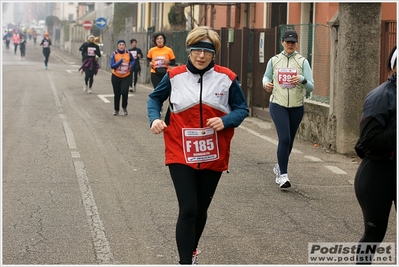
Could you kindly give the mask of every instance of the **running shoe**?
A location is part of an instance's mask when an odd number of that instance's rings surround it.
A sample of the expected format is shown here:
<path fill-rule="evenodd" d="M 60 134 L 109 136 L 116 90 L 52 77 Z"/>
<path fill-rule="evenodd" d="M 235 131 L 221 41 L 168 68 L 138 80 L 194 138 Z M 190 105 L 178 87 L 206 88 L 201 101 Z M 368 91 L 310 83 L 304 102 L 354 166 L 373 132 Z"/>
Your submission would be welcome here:
<path fill-rule="evenodd" d="M 86 85 L 84 85 L 83 90 L 85 92 L 87 92 L 88 88 L 88 86 Z"/>
<path fill-rule="evenodd" d="M 198 265 L 198 256 L 201 252 L 198 248 L 193 252 L 192 257 L 192 265 Z"/>
<path fill-rule="evenodd" d="M 115 116 L 118 115 L 119 111 L 115 110 L 114 111 L 113 115 Z"/>
<path fill-rule="evenodd" d="M 280 165 L 276 164 L 273 169 L 273 171 L 276 176 L 276 184 L 280 184 L 280 173 L 281 175 L 280 171 L 279 166 Z"/>
<path fill-rule="evenodd" d="M 283 174 L 281 175 L 280 176 L 280 188 L 287 188 L 291 187 L 291 184 L 288 178 L 288 175 L 287 174 Z"/>
<path fill-rule="evenodd" d="M 129 87 L 129 92 L 133 92 L 133 91 L 132 87 Z"/>
<path fill-rule="evenodd" d="M 128 115 L 128 113 L 127 109 L 123 109 L 124 115 Z"/>
<path fill-rule="evenodd" d="M 92 89 L 90 87 L 88 90 L 88 94 L 91 94 L 92 93 Z"/>

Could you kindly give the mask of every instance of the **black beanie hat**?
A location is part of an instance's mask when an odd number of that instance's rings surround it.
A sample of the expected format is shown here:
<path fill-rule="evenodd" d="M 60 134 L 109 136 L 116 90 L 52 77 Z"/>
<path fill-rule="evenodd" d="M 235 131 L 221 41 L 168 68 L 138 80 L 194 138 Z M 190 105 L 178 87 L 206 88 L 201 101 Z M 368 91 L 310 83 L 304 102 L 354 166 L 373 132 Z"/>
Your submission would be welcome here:
<path fill-rule="evenodd" d="M 117 46 L 119 43 L 124 43 L 126 46 L 126 44 L 125 40 L 120 40 L 117 42 Z"/>

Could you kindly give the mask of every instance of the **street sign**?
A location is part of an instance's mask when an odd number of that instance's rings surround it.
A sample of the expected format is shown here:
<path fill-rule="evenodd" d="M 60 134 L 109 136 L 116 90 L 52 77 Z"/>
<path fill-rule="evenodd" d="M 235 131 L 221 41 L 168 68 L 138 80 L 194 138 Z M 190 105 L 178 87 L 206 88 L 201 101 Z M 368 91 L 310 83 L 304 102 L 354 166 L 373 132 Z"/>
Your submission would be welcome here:
<path fill-rule="evenodd" d="M 92 28 L 92 22 L 88 20 L 87 20 L 83 22 L 83 25 L 84 29 L 89 30 Z"/>
<path fill-rule="evenodd" d="M 259 63 L 264 63 L 264 50 L 265 36 L 265 32 L 260 32 L 259 47 Z"/>
<path fill-rule="evenodd" d="M 96 22 L 96 26 L 100 29 L 106 28 L 105 27 L 107 24 L 107 22 L 105 18 L 101 17 L 97 18 Z"/>

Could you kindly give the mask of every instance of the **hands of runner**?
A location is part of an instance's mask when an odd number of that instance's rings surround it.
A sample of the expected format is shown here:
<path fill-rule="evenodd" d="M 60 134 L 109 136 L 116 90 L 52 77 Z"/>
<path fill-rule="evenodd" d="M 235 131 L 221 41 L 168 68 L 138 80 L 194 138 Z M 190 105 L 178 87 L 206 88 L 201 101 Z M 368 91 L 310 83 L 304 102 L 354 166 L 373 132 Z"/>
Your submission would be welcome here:
<path fill-rule="evenodd" d="M 208 119 L 207 120 L 206 126 L 207 126 L 215 130 L 215 131 L 219 131 L 224 129 L 224 124 L 221 118 L 219 117 L 216 117 Z"/>
<path fill-rule="evenodd" d="M 266 83 L 265 84 L 264 88 L 267 92 L 271 92 L 272 91 L 274 86 L 273 83 L 269 82 L 268 82 Z"/>
<path fill-rule="evenodd" d="M 151 127 L 151 131 L 155 134 L 159 134 L 163 132 L 166 128 L 167 126 L 165 122 L 159 119 L 155 119 L 152 123 Z"/>
<path fill-rule="evenodd" d="M 298 76 L 292 76 L 289 81 L 291 84 L 299 84 L 301 80 L 301 78 L 298 74 Z"/>

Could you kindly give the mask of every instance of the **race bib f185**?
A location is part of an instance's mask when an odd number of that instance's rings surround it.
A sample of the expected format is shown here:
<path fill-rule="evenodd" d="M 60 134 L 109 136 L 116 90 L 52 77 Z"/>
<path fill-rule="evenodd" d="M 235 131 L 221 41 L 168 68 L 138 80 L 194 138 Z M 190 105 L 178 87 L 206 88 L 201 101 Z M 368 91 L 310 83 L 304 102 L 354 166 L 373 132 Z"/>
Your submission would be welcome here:
<path fill-rule="evenodd" d="M 213 161 L 219 159 L 219 152 L 217 138 L 217 133 L 211 128 L 182 128 L 182 135 L 183 147 L 185 159 L 187 163 L 197 163 Z"/>

